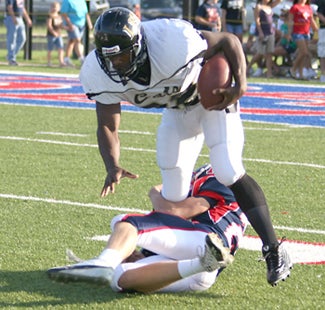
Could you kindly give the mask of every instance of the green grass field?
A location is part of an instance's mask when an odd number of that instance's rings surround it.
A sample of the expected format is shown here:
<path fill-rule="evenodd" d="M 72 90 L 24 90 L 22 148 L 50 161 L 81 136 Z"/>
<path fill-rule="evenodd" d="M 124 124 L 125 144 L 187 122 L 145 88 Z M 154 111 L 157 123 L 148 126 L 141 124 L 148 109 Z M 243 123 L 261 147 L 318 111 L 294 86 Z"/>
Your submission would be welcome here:
<path fill-rule="evenodd" d="M 265 276 L 265 262 L 257 262 L 262 253 L 240 249 L 233 265 L 222 273 L 213 287 L 204 293 L 188 294 L 154 294 L 150 295 L 113 293 L 110 289 L 83 284 L 60 284 L 49 281 L 45 273 L 48 268 L 67 264 L 64 251 L 70 247 L 79 257 L 88 258 L 98 255 L 105 243 L 91 240 L 92 236 L 109 234 L 109 222 L 114 215 L 134 209 L 151 210 L 147 193 L 152 185 L 160 183 L 160 177 L 155 158 L 155 133 L 161 115 L 146 115 L 135 113 L 123 113 L 120 138 L 122 147 L 121 165 L 140 176 L 137 180 L 122 180 L 115 194 L 101 200 L 99 194 L 105 177 L 104 168 L 96 144 L 95 130 L 96 126 L 95 112 L 86 110 L 6 105 L 0 105 L 1 164 L 0 211 L 1 216 L 0 237 L 0 308 L 5 309 L 177 309 L 325 309 L 324 280 L 324 265 L 295 265 L 290 279 L 273 288 L 267 284 Z M 245 122 L 246 142 L 244 157 L 247 171 L 258 180 L 267 195 L 274 225 L 294 228 L 290 231 L 277 229 L 278 237 L 285 236 L 289 239 L 311 242 L 324 242 L 324 235 L 312 231 L 325 231 L 324 128 L 306 128 Z M 207 162 L 207 150 L 203 149 L 197 165 Z M 309 166 L 304 164 L 320 165 L 324 168 Z M 246 233 L 255 235 L 250 227 Z M 295 228 L 304 228 L 308 232 L 299 231 Z M 266 159 L 270 162 L 262 162 L 258 159 Z"/>

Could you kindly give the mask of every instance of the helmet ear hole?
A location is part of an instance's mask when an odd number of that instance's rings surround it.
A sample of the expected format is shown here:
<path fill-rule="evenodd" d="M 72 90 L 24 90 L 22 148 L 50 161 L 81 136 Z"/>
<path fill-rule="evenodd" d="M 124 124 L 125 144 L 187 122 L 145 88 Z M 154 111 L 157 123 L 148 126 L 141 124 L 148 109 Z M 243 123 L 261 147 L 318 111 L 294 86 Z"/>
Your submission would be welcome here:
<path fill-rule="evenodd" d="M 114 81 L 119 82 L 129 80 L 136 70 L 138 65 L 142 62 L 144 51 L 144 39 L 142 33 L 141 23 L 138 17 L 131 11 L 125 8 L 117 7 L 106 11 L 99 16 L 94 27 L 94 36 L 96 48 L 96 54 L 102 68 Z M 106 64 L 110 64 L 109 58 L 128 50 L 131 51 L 132 58 L 130 62 L 129 68 L 122 73 L 118 72 Z"/>

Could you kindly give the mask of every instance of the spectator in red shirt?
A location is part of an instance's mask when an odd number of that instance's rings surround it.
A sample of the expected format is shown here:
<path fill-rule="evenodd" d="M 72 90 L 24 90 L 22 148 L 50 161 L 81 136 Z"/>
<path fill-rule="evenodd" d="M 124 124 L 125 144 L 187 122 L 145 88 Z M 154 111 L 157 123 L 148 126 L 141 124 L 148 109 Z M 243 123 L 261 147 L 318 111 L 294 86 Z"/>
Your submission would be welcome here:
<path fill-rule="evenodd" d="M 314 19 L 312 9 L 310 5 L 310 0 L 294 0 L 293 5 L 290 9 L 289 14 L 289 26 L 288 39 L 292 39 L 296 42 L 297 46 L 297 55 L 290 70 L 290 74 L 293 78 L 298 79 L 305 79 L 303 73 L 303 69 L 305 66 L 305 60 L 309 58 L 308 46 L 308 42 L 310 39 L 310 31 L 311 27 L 314 31 L 318 31 L 318 27 Z"/>

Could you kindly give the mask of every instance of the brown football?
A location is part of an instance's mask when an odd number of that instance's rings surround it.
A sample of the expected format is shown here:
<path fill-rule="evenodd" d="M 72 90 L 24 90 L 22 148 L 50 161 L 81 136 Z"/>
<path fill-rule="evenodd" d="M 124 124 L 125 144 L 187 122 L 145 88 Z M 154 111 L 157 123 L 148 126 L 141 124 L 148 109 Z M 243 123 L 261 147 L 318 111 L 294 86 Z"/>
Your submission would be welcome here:
<path fill-rule="evenodd" d="M 211 91 L 215 89 L 226 88 L 230 86 L 232 81 L 232 76 L 231 72 L 230 67 L 227 60 L 222 54 L 217 54 L 205 62 L 200 73 L 197 86 L 200 97 L 200 101 L 203 107 L 208 110 L 220 110 L 224 109 L 219 105 L 224 101 L 224 96 L 220 94 L 213 94 Z"/>

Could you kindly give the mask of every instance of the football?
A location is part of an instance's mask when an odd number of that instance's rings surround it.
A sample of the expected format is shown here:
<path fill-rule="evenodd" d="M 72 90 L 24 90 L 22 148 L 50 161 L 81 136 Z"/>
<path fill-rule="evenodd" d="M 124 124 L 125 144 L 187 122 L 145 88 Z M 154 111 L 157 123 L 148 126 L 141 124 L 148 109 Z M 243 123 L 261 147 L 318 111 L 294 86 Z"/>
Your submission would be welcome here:
<path fill-rule="evenodd" d="M 230 67 L 227 60 L 222 54 L 217 54 L 205 62 L 202 68 L 199 76 L 197 85 L 201 103 L 204 108 L 208 110 L 222 110 L 224 106 L 220 105 L 224 101 L 224 96 L 221 94 L 213 94 L 211 91 L 215 89 L 226 88 L 230 86 L 232 81 L 232 76 L 231 72 Z"/>

